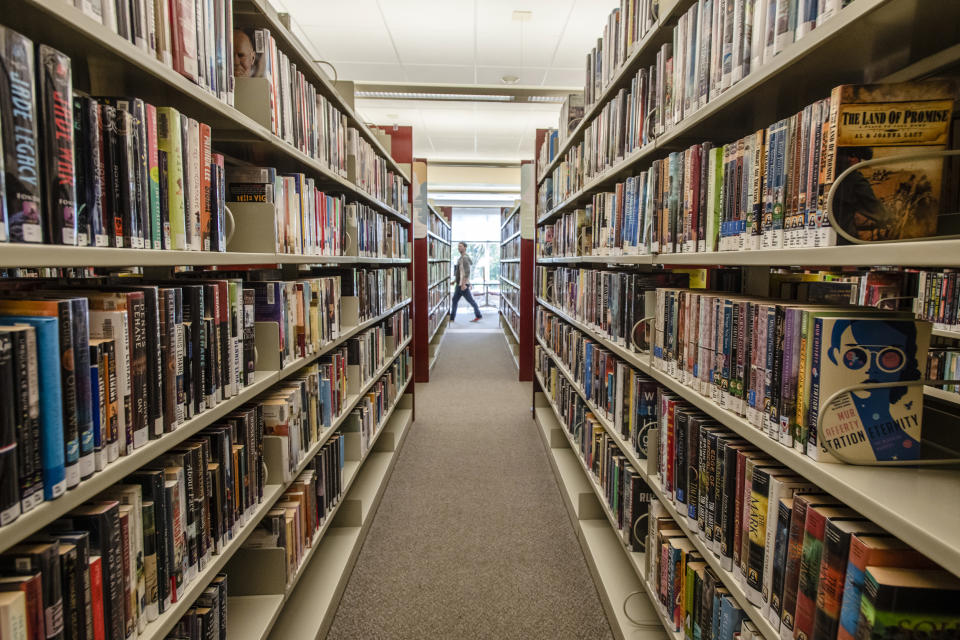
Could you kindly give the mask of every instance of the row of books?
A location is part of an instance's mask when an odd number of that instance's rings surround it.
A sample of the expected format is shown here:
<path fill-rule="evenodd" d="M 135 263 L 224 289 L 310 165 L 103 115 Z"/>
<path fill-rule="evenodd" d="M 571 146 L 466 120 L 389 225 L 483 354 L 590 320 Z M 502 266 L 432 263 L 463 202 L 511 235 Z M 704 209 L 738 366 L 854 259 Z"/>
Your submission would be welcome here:
<path fill-rule="evenodd" d="M 283 174 L 270 167 L 228 167 L 226 173 L 227 199 L 235 215 L 239 215 L 243 205 L 251 203 L 264 203 L 272 205 L 271 211 L 275 219 L 274 252 L 290 254 L 332 256 L 349 255 L 367 257 L 409 257 L 408 238 L 406 227 L 382 214 L 375 209 L 359 202 L 349 202 L 343 194 L 334 195 L 317 188 L 314 179 L 301 173 Z M 264 212 L 257 210 L 254 215 L 261 216 Z M 236 224 L 244 224 L 242 218 Z"/>
<path fill-rule="evenodd" d="M 345 459 L 345 434 L 339 433 L 324 444 L 307 468 L 292 481 L 288 489 L 260 522 L 244 543 L 243 550 L 275 548 L 285 550 L 284 570 L 285 584 L 289 585 L 302 564 L 309 549 L 318 543 L 320 530 L 341 498 L 343 489 L 343 471 Z M 240 551 L 238 561 L 242 561 L 244 551 Z"/>
<path fill-rule="evenodd" d="M 400 267 L 370 268 L 354 268 L 349 270 L 352 276 L 349 280 L 349 285 L 344 279 L 342 295 L 356 297 L 359 305 L 359 321 L 362 322 L 385 313 L 411 296 L 411 285 L 407 266 Z"/>
<path fill-rule="evenodd" d="M 829 246 L 837 243 L 837 232 L 826 213 L 826 199 L 839 174 L 854 164 L 872 158 L 891 157 L 884 170 L 860 169 L 839 183 L 832 210 L 839 227 L 858 240 L 896 240 L 936 235 L 941 198 L 953 202 L 942 158 L 917 161 L 897 159 L 898 154 L 944 150 L 949 142 L 949 124 L 957 88 L 949 81 L 933 80 L 883 85 L 844 85 L 834 88 L 830 97 L 813 103 L 797 113 L 725 146 L 704 142 L 652 162 L 649 169 L 616 185 L 612 191 L 596 193 L 591 204 L 575 212 L 558 231 L 564 232 L 558 248 L 566 254 L 579 250 L 579 255 L 619 255 Z M 568 174 L 564 163 L 556 169 L 553 181 L 541 187 L 542 205 L 560 201 L 582 186 L 581 174 L 589 178 L 593 165 Z M 898 125 L 880 137 L 866 113 L 890 112 Z M 915 107 L 937 114 L 921 123 L 923 135 L 908 134 Z"/>
<path fill-rule="evenodd" d="M 608 17 L 601 36 L 586 58 L 586 72 L 584 88 L 584 102 L 588 108 L 594 105 L 642 40 L 654 28 L 659 26 L 659 0 L 621 0 L 619 7 L 613 9 Z"/>
<path fill-rule="evenodd" d="M 73 4 L 91 19 L 104 26 L 231 106 L 234 98 L 234 52 L 235 40 L 231 36 L 233 29 L 233 4 L 231 0 L 138 0 L 134 2 L 122 2 L 114 0 L 76 0 Z"/>
<path fill-rule="evenodd" d="M 317 352 L 326 344 L 338 338 L 341 331 L 341 289 L 343 280 L 349 280 L 349 276 L 330 275 L 325 277 L 309 278 L 293 281 L 267 280 L 246 283 L 254 292 L 254 321 L 259 322 L 269 322 L 278 324 L 279 335 L 278 348 L 281 365 L 285 365 L 298 358 L 309 356 Z"/>
<path fill-rule="evenodd" d="M 360 439 L 360 452 L 361 458 L 367 454 L 380 429 L 384 427 L 385 418 L 396 402 L 400 393 L 405 387 L 410 378 L 412 370 L 412 359 L 408 348 L 401 357 L 397 358 L 386 373 L 379 378 L 359 401 L 351 414 L 354 426 L 358 428 Z"/>
<path fill-rule="evenodd" d="M 501 241 L 504 241 L 513 236 L 520 230 L 520 215 L 518 211 L 517 213 L 511 216 L 506 223 L 501 228 Z M 507 215 L 513 210 L 513 206 L 509 208 L 502 208 L 503 215 Z"/>
<path fill-rule="evenodd" d="M 518 309 L 520 308 L 519 301 L 520 293 L 518 288 L 511 284 L 506 282 L 501 282 L 500 289 L 500 293 L 503 299 L 507 301 L 513 308 Z"/>
<path fill-rule="evenodd" d="M 306 155 L 317 160 L 334 172 L 354 183 L 359 188 L 402 213 L 409 214 L 403 177 L 389 168 L 387 162 L 370 143 L 365 140 L 357 128 L 350 126 L 346 115 L 316 88 L 279 47 L 276 39 L 267 28 L 242 28 L 234 31 L 234 40 L 241 54 L 236 70 L 237 78 L 265 78 L 267 95 L 261 98 L 269 102 L 270 128 L 274 134 Z M 246 109 L 246 101 L 258 95 L 258 87 L 244 92 L 246 97 L 238 107 Z M 249 81 L 237 79 L 245 88 Z M 261 107 L 250 105 L 259 113 Z"/>
<path fill-rule="evenodd" d="M 429 288 L 427 292 L 428 300 L 428 306 L 432 309 L 438 305 L 441 301 L 450 297 L 450 282 L 445 282 L 435 287 Z"/>
<path fill-rule="evenodd" d="M 515 283 L 520 283 L 520 264 L 516 262 L 509 262 L 500 264 L 501 275 L 505 278 L 510 280 Z"/>
<path fill-rule="evenodd" d="M 374 376 L 396 353 L 397 348 L 410 336 L 410 317 L 409 308 L 403 308 L 381 323 L 350 339 L 347 344 L 347 355 L 348 371 L 352 383 L 359 387 L 371 380 Z"/>
<path fill-rule="evenodd" d="M 347 116 L 317 89 L 278 46 L 277 41 L 269 29 L 238 28 L 232 34 L 239 52 L 235 70 L 238 85 L 245 89 L 250 82 L 245 78 L 262 78 L 266 80 L 268 96 L 261 96 L 270 102 L 270 129 L 275 135 L 343 177 L 347 177 L 347 132 L 349 128 Z M 237 105 L 242 110 L 246 108 L 244 100 Z"/>
<path fill-rule="evenodd" d="M 31 538 L 0 554 L 1 590 L 23 592 L 27 599 L 27 637 L 131 638 L 177 602 L 186 588 L 247 522 L 262 499 L 266 472 L 262 466 L 263 419 L 260 406 L 252 404 L 230 414 L 104 491 L 95 500 L 75 508 Z"/>
<path fill-rule="evenodd" d="M 840 639 L 893 637 L 913 629 L 918 620 L 935 618 L 948 635 L 960 628 L 960 616 L 951 603 L 957 598 L 960 580 L 857 513 L 663 389 L 658 389 L 658 483 L 681 519 L 743 588 L 749 601 L 758 609 L 749 615 L 765 617 L 783 639 L 818 638 Z M 692 547 L 681 532 L 671 551 L 674 561 L 666 570 L 681 578 Z M 651 519 L 665 517 L 665 524 L 676 526 L 662 509 L 651 508 Z M 693 570 L 707 572 L 707 567 L 695 566 Z"/>
<path fill-rule="evenodd" d="M 313 355 L 341 335 L 341 279 L 354 280 L 352 268 L 293 281 L 245 281 L 225 271 L 160 282 L 140 282 L 123 279 L 81 280 L 70 284 L 61 280 L 6 280 L 0 299 L 0 389 L 4 409 L 0 414 L 3 454 L 2 524 L 7 524 L 45 500 L 53 500 L 113 462 L 239 393 L 256 378 L 255 322 L 277 323 L 279 360 L 284 363 Z M 259 344 L 261 357 L 271 345 Z"/>
<path fill-rule="evenodd" d="M 558 363 L 563 365 L 589 401 L 594 418 L 610 422 L 639 457 L 647 457 L 647 432 L 656 414 L 656 385 L 650 378 L 639 373 L 593 339 L 555 315 L 546 312 L 536 318 L 535 330 L 540 342 L 536 347 L 536 356 L 544 371 L 551 371 Z M 558 370 L 550 375 L 561 374 Z"/>
<path fill-rule="evenodd" d="M 917 381 L 926 370 L 931 331 L 931 323 L 915 319 L 912 313 L 848 306 L 796 304 L 726 294 L 676 289 L 657 289 L 651 365 L 737 414 L 773 439 L 820 462 L 918 459 L 922 450 L 923 388 L 919 385 L 858 390 L 852 401 L 848 392 L 840 396 L 844 403 L 826 401 L 846 386 L 877 382 Z"/>
<path fill-rule="evenodd" d="M 427 239 L 427 250 L 429 259 L 447 260 L 451 260 L 451 245 L 432 237 L 428 236 Z"/>
<path fill-rule="evenodd" d="M 428 315 L 428 335 L 432 335 L 446 318 L 450 313 L 450 297 L 448 294 L 435 305 L 431 306 L 432 309 Z"/>
<path fill-rule="evenodd" d="M 537 167 L 545 167 L 555 159 L 559 148 L 561 144 L 560 135 L 560 130 L 553 128 L 545 130 L 545 137 L 538 150 L 537 163 Z"/>
<path fill-rule="evenodd" d="M 440 215 L 436 213 L 431 209 L 429 219 L 429 230 L 444 240 L 449 243 L 451 240 L 451 227 L 448 221 Z"/>
<path fill-rule="evenodd" d="M 348 128 L 347 146 L 348 162 L 348 178 L 361 189 L 406 216 L 410 216 L 410 207 L 404 177 L 390 168 L 385 158 L 380 155 L 372 144 L 363 137 L 357 129 Z"/>
<path fill-rule="evenodd" d="M 4 184 L 0 207 L 0 241 L 111 247 L 225 251 L 224 194 L 224 164 L 222 155 L 211 152 L 211 128 L 168 107 L 155 107 L 138 98 L 95 98 L 72 90 L 71 59 L 46 45 L 37 46 L 15 31 L 0 26 L 0 54 L 8 72 L 0 75 L 0 112 Z"/>
<path fill-rule="evenodd" d="M 446 262 L 428 262 L 428 286 L 431 286 L 450 276 L 450 264 Z"/>
<path fill-rule="evenodd" d="M 660 607 L 674 632 L 683 631 L 684 638 L 691 640 L 696 637 L 729 640 L 740 638 L 753 626 L 732 594 L 659 501 L 654 498 L 649 505 L 646 538 L 649 550 L 647 555 L 646 578 L 658 598 L 655 605 Z"/>
<path fill-rule="evenodd" d="M 666 286 L 684 286 L 688 280 L 687 274 L 657 273 L 647 273 L 579 268 L 552 268 L 539 266 L 536 273 L 535 290 L 537 296 L 559 308 L 569 316 L 587 325 L 597 333 L 618 345 L 638 353 L 648 350 L 645 337 L 646 326 L 640 322 L 645 316 L 645 293 Z M 538 307 L 537 313 L 550 313 Z"/>
<path fill-rule="evenodd" d="M 584 402 L 578 392 L 560 372 L 544 351 L 540 349 L 535 360 L 538 375 L 544 386 L 544 390 L 558 411 L 563 425 L 577 449 L 577 453 L 597 484 L 603 491 L 604 500 L 613 518 L 611 524 L 624 545 L 635 552 L 643 552 L 645 548 L 645 531 L 636 528 L 637 522 L 642 523 L 646 518 L 649 504 L 653 496 L 642 475 L 632 467 L 627 458 Z"/>
<path fill-rule="evenodd" d="M 500 250 L 500 259 L 516 259 L 520 257 L 521 238 L 519 236 L 506 243 L 501 245 Z"/>
<path fill-rule="evenodd" d="M 226 574 L 218 574 L 182 617 L 167 638 L 169 640 L 226 640 L 228 633 L 228 582 Z M 88 639 L 89 636 L 80 635 Z"/>
<path fill-rule="evenodd" d="M 502 298 L 499 304 L 499 309 L 501 314 L 513 330 L 516 335 L 519 336 L 520 318 L 516 310 L 508 305 Z"/>
<path fill-rule="evenodd" d="M 748 612 L 753 617 L 764 616 L 786 640 L 804 638 L 892 637 L 913 627 L 917 619 L 943 615 L 944 629 L 957 629 L 960 619 L 951 605 L 960 581 L 862 517 L 662 387 L 621 362 L 611 364 L 602 351 L 591 353 L 590 340 L 572 327 L 553 327 L 546 335 L 556 353 L 537 346 L 538 369 L 548 389 L 572 387 L 561 381 L 554 359 L 558 357 L 574 375 L 578 386 L 571 392 L 591 399 L 583 413 L 584 427 L 599 434 L 604 424 L 594 416 L 598 410 L 608 420 L 617 415 L 614 429 L 633 445 L 640 459 L 657 456 L 656 483 L 689 529 L 699 536 L 727 573 L 722 579 L 736 580 L 758 610 Z M 702 637 L 703 619 L 691 618 L 696 602 L 691 589 L 701 582 L 710 589 L 723 585 L 656 501 L 649 510 L 648 562 L 662 562 L 649 577 L 651 584 L 667 585 L 667 613 L 689 638 Z M 639 431 L 631 437 L 622 416 L 632 415 L 637 404 L 644 408 Z M 643 381 L 639 388 L 624 385 L 624 367 Z M 918 598 L 895 599 L 893 595 L 919 585 Z M 874 615 L 874 611 L 896 612 L 897 616 Z M 655 579 L 666 571 L 670 578 L 664 582 Z M 700 576 L 689 575 L 687 561 Z M 664 540 L 660 530 L 674 531 Z M 695 636 L 694 625 L 701 625 L 701 634 Z"/>

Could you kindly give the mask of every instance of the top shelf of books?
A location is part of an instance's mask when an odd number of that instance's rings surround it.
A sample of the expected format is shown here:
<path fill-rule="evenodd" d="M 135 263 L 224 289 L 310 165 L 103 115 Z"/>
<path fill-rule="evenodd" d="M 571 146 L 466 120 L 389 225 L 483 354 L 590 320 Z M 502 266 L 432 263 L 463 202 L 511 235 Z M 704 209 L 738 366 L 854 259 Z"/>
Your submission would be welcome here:
<path fill-rule="evenodd" d="M 356 127 L 370 144 L 376 149 L 377 153 L 386 159 L 389 166 L 409 183 L 409 177 L 401 166 L 393 160 L 390 154 L 383 147 L 380 141 L 358 116 L 354 110 L 353 104 L 345 99 L 333 85 L 327 76 L 317 65 L 314 57 L 295 34 L 284 25 L 276 11 L 264 0 L 234 0 L 234 14 L 243 17 L 244 25 L 269 29 L 271 33 L 277 40 L 280 47 L 292 60 L 300 71 L 311 76 L 311 81 L 315 82 L 326 97 L 334 102 L 337 108 L 346 115 L 352 126 Z"/>
<path fill-rule="evenodd" d="M 837 84 L 878 81 L 894 71 L 933 54 L 956 42 L 953 26 L 960 17 L 960 3 L 937 3 L 936 8 L 921 0 L 855 0 L 814 29 L 785 45 L 760 64 L 743 61 L 741 68 L 731 73 L 737 78 L 715 92 L 707 76 L 708 91 L 694 94 L 679 118 L 653 104 L 648 105 L 651 115 L 636 125 L 637 135 L 649 139 L 600 172 L 583 180 L 585 186 L 551 210 L 555 212 L 584 200 L 591 192 L 638 170 L 639 164 L 705 139 L 721 143 L 731 141 L 796 112 L 814 100 L 828 95 Z M 634 43 L 629 55 L 617 54 L 623 61 L 613 72 L 603 73 L 603 65 L 610 66 L 610 52 L 600 52 L 595 87 L 587 86 L 585 114 L 580 124 L 562 141 L 537 178 L 540 186 L 583 140 L 592 123 L 611 117 L 610 107 L 620 101 L 629 102 L 631 89 L 640 78 L 656 103 L 657 78 L 648 80 L 647 72 L 663 74 L 664 48 L 670 49 L 678 19 L 697 5 L 695 0 L 669 0 L 660 4 L 660 15 Z M 693 60 L 693 73 L 698 72 Z"/>
<path fill-rule="evenodd" d="M 316 95 L 318 104 L 330 105 L 338 112 L 331 116 L 318 113 L 292 111 L 302 121 L 316 114 L 316 121 L 356 130 L 365 142 L 354 145 L 369 157 L 368 164 L 378 164 L 407 183 L 410 179 L 320 71 L 311 63 L 296 68 L 313 74 L 310 90 L 298 95 L 270 96 L 268 91 L 289 92 L 287 88 L 280 89 L 276 73 L 272 87 L 266 78 L 233 78 L 230 71 L 233 63 L 213 64 L 213 58 L 225 54 L 217 46 L 226 42 L 223 24 L 216 24 L 216 35 L 210 34 L 209 53 L 196 52 L 193 71 L 179 69 L 171 29 L 151 34 L 159 42 L 166 42 L 167 53 L 158 53 L 145 44 L 141 46 L 83 10 L 57 0 L 23 0 L 13 12 L 4 15 L 2 24 L 29 37 L 36 44 L 46 44 L 69 56 L 73 65 L 74 86 L 96 96 L 136 97 L 154 105 L 171 107 L 211 127 L 213 146 L 241 163 L 273 166 L 279 171 L 298 171 L 312 175 L 319 185 L 330 187 L 406 221 L 407 216 L 378 193 L 366 176 L 376 171 L 359 166 L 348 171 L 345 145 L 338 150 L 332 139 L 324 141 L 322 134 L 310 141 L 310 132 L 277 121 L 291 115 L 277 112 L 271 125 L 269 109 L 276 103 Z M 267 23 L 282 55 L 303 58 L 303 48 L 261 2 L 234 2 L 234 8 L 261 7 L 263 13 L 258 22 Z M 259 114 L 249 108 L 239 84 L 234 92 L 234 81 L 264 80 L 256 89 L 261 92 L 266 114 Z M 237 19 L 225 13 L 217 17 L 240 26 L 238 11 Z M 345 141 L 349 132 L 341 129 Z"/>

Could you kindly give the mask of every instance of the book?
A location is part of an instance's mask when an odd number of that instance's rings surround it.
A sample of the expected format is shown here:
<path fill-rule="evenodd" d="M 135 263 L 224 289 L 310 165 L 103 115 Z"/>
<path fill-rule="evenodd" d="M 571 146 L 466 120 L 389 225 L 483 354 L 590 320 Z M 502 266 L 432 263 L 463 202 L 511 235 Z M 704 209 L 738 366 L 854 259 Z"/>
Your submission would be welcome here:
<path fill-rule="evenodd" d="M 960 580 L 943 570 L 922 570 L 892 567 L 875 567 L 867 566 L 857 631 L 857 638 L 885 638 L 918 632 L 922 628 L 933 627 L 932 636 L 936 638 L 948 638 L 956 635 L 960 628 L 960 617 L 954 605 L 960 589 Z"/>
<path fill-rule="evenodd" d="M 52 500 L 62 495 L 67 489 L 62 390 L 60 381 L 61 369 L 60 334 L 58 318 L 46 316 L 30 316 L 0 315 L 0 321 L 14 325 L 22 324 L 34 327 L 36 337 L 37 389 L 34 393 L 39 400 L 39 428 L 44 500 Z"/>
<path fill-rule="evenodd" d="M 0 635 L 11 640 L 29 640 L 26 609 L 26 598 L 24 594 L 17 591 L 0 593 Z"/>
<path fill-rule="evenodd" d="M 40 90 L 42 110 L 41 130 L 43 134 L 45 162 L 45 222 L 47 229 L 45 236 L 54 244 L 77 245 L 76 185 L 74 159 L 73 91 L 70 57 L 46 45 L 39 45 L 38 50 L 39 67 L 42 71 L 40 75 Z"/>
<path fill-rule="evenodd" d="M 920 321 L 848 317 L 815 318 L 811 387 L 810 434 L 807 447 L 808 455 L 821 462 L 835 460 L 832 451 L 841 452 L 845 460 L 862 461 L 904 460 L 919 459 L 921 452 L 923 390 L 920 385 L 868 389 L 842 395 L 829 407 L 822 405 L 835 390 L 866 382 L 890 382 L 918 380 L 925 370 L 930 331 L 930 324 Z M 822 423 L 823 435 L 816 433 L 819 412 L 824 412 Z"/>
<path fill-rule="evenodd" d="M 42 220 L 43 202 L 43 187 L 38 132 L 38 117 L 36 104 L 34 46 L 30 40 L 17 32 L 0 26 L 0 58 L 3 62 L 4 73 L 0 75 L 2 103 L 0 107 L 0 133 L 3 137 L 3 162 L 6 215 L 6 225 L 3 238 L 15 242 L 44 243 L 44 229 Z"/>
<path fill-rule="evenodd" d="M 63 638 L 63 598 L 62 594 L 59 543 L 55 541 L 49 542 L 26 542 L 13 546 L 0 556 L 0 572 L 24 575 L 40 574 L 40 583 L 42 591 L 42 606 L 44 617 L 44 633 L 47 638 Z"/>
<path fill-rule="evenodd" d="M 25 600 L 26 636 L 29 640 L 45 640 L 45 633 L 44 610 L 42 601 L 43 595 L 40 571 L 31 574 L 0 576 L 0 592 L 18 592 L 23 594 Z"/>
<path fill-rule="evenodd" d="M 842 85 L 833 89 L 830 96 L 829 145 L 824 160 L 824 177 L 822 188 L 826 193 L 842 172 L 861 161 L 891 158 L 879 166 L 884 170 L 855 170 L 840 183 L 832 205 L 839 227 L 860 240 L 893 240 L 931 236 L 937 233 L 943 172 L 943 159 L 899 159 L 895 156 L 945 149 L 957 89 L 950 81 L 928 81 L 870 85 Z"/>

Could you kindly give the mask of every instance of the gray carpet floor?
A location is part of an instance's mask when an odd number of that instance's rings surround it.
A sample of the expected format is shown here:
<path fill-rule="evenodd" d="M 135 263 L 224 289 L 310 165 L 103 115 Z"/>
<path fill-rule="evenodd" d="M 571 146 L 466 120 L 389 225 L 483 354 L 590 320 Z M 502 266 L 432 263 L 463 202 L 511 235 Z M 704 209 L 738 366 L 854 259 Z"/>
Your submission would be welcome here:
<path fill-rule="evenodd" d="M 425 639 L 481 638 L 516 639 L 612 638 L 610 629 L 531 415 L 530 384 L 517 382 L 517 371 L 498 330 L 497 310 L 485 309 L 482 323 L 469 324 L 472 313 L 460 308 L 457 322 L 450 326 L 429 383 L 416 386 L 416 419 L 406 440 L 327 637 L 331 639 Z"/>

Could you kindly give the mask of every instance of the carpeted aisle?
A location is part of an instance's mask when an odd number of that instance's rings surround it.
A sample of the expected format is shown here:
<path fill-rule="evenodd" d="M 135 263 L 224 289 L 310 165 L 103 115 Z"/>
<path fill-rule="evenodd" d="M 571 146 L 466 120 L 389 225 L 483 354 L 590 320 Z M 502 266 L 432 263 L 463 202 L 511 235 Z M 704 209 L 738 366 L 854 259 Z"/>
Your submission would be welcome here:
<path fill-rule="evenodd" d="M 327 637 L 331 639 L 611 638 L 609 627 L 530 413 L 530 385 L 516 382 L 516 370 L 499 329 L 496 310 L 484 309 L 484 321 L 471 325 L 472 313 L 464 306 L 449 329 L 429 382 L 416 387 L 416 419 L 404 445 Z"/>

